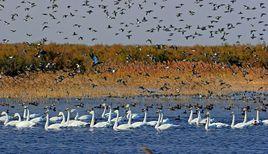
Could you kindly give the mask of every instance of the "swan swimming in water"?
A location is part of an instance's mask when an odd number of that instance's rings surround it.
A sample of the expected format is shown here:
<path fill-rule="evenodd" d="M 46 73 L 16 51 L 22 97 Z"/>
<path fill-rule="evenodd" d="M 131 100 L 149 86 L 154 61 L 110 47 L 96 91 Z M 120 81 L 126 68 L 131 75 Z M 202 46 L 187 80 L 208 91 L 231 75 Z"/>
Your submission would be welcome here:
<path fill-rule="evenodd" d="M 259 125 L 262 121 L 259 120 L 259 111 L 257 108 L 256 113 L 256 119 L 253 118 L 252 120 L 246 122 L 246 125 L 250 126 Z"/>
<path fill-rule="evenodd" d="M 234 112 L 230 113 L 232 114 L 232 119 L 231 128 L 235 129 L 236 128 L 241 129 L 247 126 L 247 125 L 245 122 L 244 124 L 245 118 L 244 116 L 244 121 L 241 123 L 239 123 L 235 124 L 235 117 Z"/>
<path fill-rule="evenodd" d="M 74 119 L 77 120 L 81 120 L 82 121 L 86 120 L 90 120 L 91 116 L 89 115 L 85 115 L 79 116 L 79 112 L 75 110 L 73 111 L 76 111 L 76 115 Z"/>
<path fill-rule="evenodd" d="M 131 121 L 132 119 L 131 112 L 129 109 L 128 114 L 130 114 L 129 116 L 128 123 L 126 124 L 118 125 L 119 113 L 119 111 L 117 110 L 115 110 L 116 116 L 116 120 L 114 124 L 113 129 L 116 131 L 122 131 L 131 129 Z"/>
<path fill-rule="evenodd" d="M 224 123 L 219 122 L 209 123 L 211 122 L 210 118 L 210 114 L 208 111 L 207 113 L 206 117 L 207 115 L 205 129 L 208 130 L 210 126 L 211 127 L 221 128 L 224 127 L 229 127 L 229 125 Z"/>
<path fill-rule="evenodd" d="M 67 119 L 65 123 L 65 126 L 68 127 L 85 127 L 85 126 L 89 124 L 87 123 L 82 121 L 74 120 L 70 120 L 70 111 L 68 108 L 67 110 Z M 72 112 L 76 111 L 75 110 L 71 110 L 71 113 Z"/>
<path fill-rule="evenodd" d="M 159 113 L 158 121 L 156 125 L 155 124 L 155 129 L 159 131 L 167 130 L 168 129 L 172 127 L 177 127 L 180 125 L 176 125 L 168 123 L 163 124 L 162 121 L 163 123 L 163 113 Z"/>
<path fill-rule="evenodd" d="M 19 129 L 26 128 L 30 128 L 34 126 L 35 124 L 36 126 L 36 123 L 29 121 L 30 116 L 29 118 L 30 115 L 29 114 L 29 111 L 30 110 L 26 109 L 27 111 L 27 115 L 26 120 L 18 122 L 15 126 L 17 126 L 15 127 Z"/>
<path fill-rule="evenodd" d="M 146 124 L 147 122 L 146 123 L 147 117 L 147 110 L 149 109 L 145 109 L 141 110 L 144 112 L 144 117 L 143 121 L 139 122 L 132 123 L 131 126 L 133 128 L 137 128 L 142 126 Z"/>
<path fill-rule="evenodd" d="M 99 122 L 95 124 L 95 114 L 93 109 L 90 113 L 92 116 L 91 115 L 92 118 L 90 123 L 90 127 L 93 128 L 93 127 L 96 128 L 100 128 L 107 127 L 111 125 L 111 111 L 112 113 L 111 109 L 112 108 L 110 108 L 108 120 L 104 122 Z"/>
<path fill-rule="evenodd" d="M 201 124 L 204 125 L 206 124 L 206 118 L 202 119 L 201 117 L 201 113 L 199 109 L 198 111 L 198 115 L 196 119 L 195 117 L 193 120 L 193 110 L 191 109 L 190 115 L 188 119 L 188 123 L 190 124 L 194 124 L 198 126 Z M 210 119 L 210 122 L 213 122 L 213 119 Z"/>
<path fill-rule="evenodd" d="M 62 127 L 64 126 L 61 124 L 53 124 L 49 125 L 49 115 L 50 114 L 46 113 L 46 118 L 45 129 L 46 131 L 51 130 L 61 130 L 61 126 Z"/>
<path fill-rule="evenodd" d="M 188 119 L 188 123 L 191 124 L 195 123 L 191 121 L 193 121 L 193 110 L 191 108 L 190 114 Z"/>
<path fill-rule="evenodd" d="M 29 110 L 28 106 L 24 106 L 23 119 L 25 120 L 27 118 L 28 114 L 28 110 Z M 29 118 L 31 118 L 32 119 L 37 117 L 38 116 L 40 115 L 38 114 L 29 114 Z"/>
<path fill-rule="evenodd" d="M 260 121 L 264 124 L 262 125 L 268 125 L 268 118 L 267 120 L 264 120 Z"/>
<path fill-rule="evenodd" d="M 4 126 L 16 126 L 17 123 L 21 121 L 21 117 L 20 117 L 19 113 L 15 113 L 14 116 L 14 117 L 18 117 L 18 120 L 9 121 L 9 117 L 7 113 L 4 111 L 0 114 L 7 117 L 6 118 L 6 119 L 4 123 Z"/>
<path fill-rule="evenodd" d="M 55 116 L 53 117 L 52 117 L 48 120 L 51 120 L 49 121 L 55 123 L 64 119 L 61 118 L 63 117 Z"/>
<path fill-rule="evenodd" d="M 31 119 L 30 121 L 35 123 L 38 124 L 36 123 L 40 123 L 46 120 L 45 119 L 45 118 L 41 116 L 40 117 L 36 117 Z M 27 108 L 28 111 L 27 111 L 29 114 L 29 109 Z M 30 115 L 31 115 L 30 113 L 29 118 L 31 118 Z M 38 115 L 40 114 L 36 114 L 34 115 Z M 32 117 L 33 117 L 33 116 L 32 115 Z"/>
<path fill-rule="evenodd" d="M 151 121 L 147 122 L 147 121 L 147 115 L 145 120 L 146 122 L 145 124 L 151 126 L 155 127 L 156 123 L 157 125 L 158 120 L 154 121 Z M 167 118 L 166 119 L 162 119 L 162 123 L 166 123 L 170 120 Z M 158 110 L 158 112 L 159 112 L 159 111 Z"/>
<path fill-rule="evenodd" d="M 0 118 L 0 122 L 4 122 L 3 123 L 7 120 L 5 119 L 11 119 L 11 116 L 8 115 L 7 117 L 5 114 L 1 114 L 2 115 L 4 116 L 1 116 Z M 3 113 L 5 111 L 1 112 Z M 8 112 L 7 110 L 6 114 L 7 112 Z"/>

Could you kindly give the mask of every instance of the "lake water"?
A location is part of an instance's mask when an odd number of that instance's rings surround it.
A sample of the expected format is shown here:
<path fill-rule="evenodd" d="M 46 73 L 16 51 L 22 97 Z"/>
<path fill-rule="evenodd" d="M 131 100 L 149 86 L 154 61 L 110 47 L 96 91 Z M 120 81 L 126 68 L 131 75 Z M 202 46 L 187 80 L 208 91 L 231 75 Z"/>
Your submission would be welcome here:
<path fill-rule="evenodd" d="M 110 104 L 114 107 L 128 103 L 138 102 L 137 107 L 131 107 L 132 111 L 142 115 L 141 109 L 146 105 L 154 104 L 163 105 L 164 118 L 169 118 L 169 122 L 181 126 L 160 132 L 156 131 L 153 127 L 147 126 L 127 131 L 119 132 L 115 131 L 111 128 L 94 129 L 86 128 L 67 128 L 60 131 L 44 131 L 44 123 L 30 129 L 17 130 L 15 127 L 5 127 L 2 123 L 0 126 L 0 152 L 3 153 L 143 153 L 144 146 L 150 149 L 155 153 L 267 153 L 268 149 L 268 126 L 261 125 L 240 129 L 222 128 L 218 129 L 212 128 L 208 131 L 205 131 L 204 126 L 197 127 L 188 124 L 187 121 L 189 115 L 189 111 L 184 115 L 184 109 L 173 111 L 167 109 L 176 104 L 193 104 L 197 103 L 202 104 L 214 103 L 214 109 L 210 112 L 212 117 L 217 121 L 231 124 L 231 118 L 230 111 L 223 109 L 230 104 L 235 104 L 233 110 L 236 114 L 236 122 L 241 122 L 243 117 L 241 114 L 241 107 L 248 105 L 252 108 L 248 115 L 250 121 L 255 115 L 255 107 L 259 106 L 259 103 L 254 103 L 254 99 L 258 97 L 263 103 L 267 103 L 267 94 L 260 95 L 250 94 L 245 101 L 240 99 L 244 96 L 238 95 L 229 95 L 233 99 L 220 98 L 182 97 L 162 97 L 158 98 L 138 97 L 126 99 L 118 98 L 107 98 L 107 100 L 99 99 L 84 99 L 82 100 L 86 107 L 78 109 L 80 114 L 86 114 L 86 109 L 104 103 Z M 68 100 L 62 99 L 60 100 L 49 100 L 43 101 L 39 106 L 29 106 L 31 113 L 44 113 L 44 107 L 55 102 L 57 107 L 57 112 L 50 111 L 51 116 L 57 115 L 59 111 L 63 111 L 66 107 L 73 108 L 82 101 L 73 99 Z M 13 100 L 2 99 L 1 102 L 5 101 L 15 106 L 14 108 L 8 107 L 0 107 L 1 111 L 9 109 L 10 115 L 19 111 L 22 115 L 23 107 L 20 105 L 14 105 L 18 103 Z M 149 108 L 148 117 L 148 121 L 153 120 L 157 120 L 156 107 Z M 265 111 L 260 113 L 261 119 L 268 119 L 268 115 Z M 98 118 L 102 112 L 102 109 L 96 109 Z M 180 121 L 176 118 L 180 114 Z M 122 108 L 119 113 L 124 113 Z"/>

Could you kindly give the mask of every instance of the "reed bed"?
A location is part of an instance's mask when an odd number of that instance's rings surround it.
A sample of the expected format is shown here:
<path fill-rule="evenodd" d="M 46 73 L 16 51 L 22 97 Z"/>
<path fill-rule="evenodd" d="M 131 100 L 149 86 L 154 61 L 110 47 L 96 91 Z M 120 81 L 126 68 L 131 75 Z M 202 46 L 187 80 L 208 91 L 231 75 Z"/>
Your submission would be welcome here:
<path fill-rule="evenodd" d="M 183 47 L 169 46 L 134 46 L 112 45 L 111 46 L 101 45 L 90 46 L 70 44 L 49 44 L 45 45 L 20 43 L 21 44 L 0 44 L 0 97 L 5 98 L 47 98 L 80 97 L 126 96 L 147 95 L 193 95 L 197 94 L 210 95 L 221 95 L 239 91 L 268 91 L 268 53 L 267 48 L 263 45 L 250 46 L 246 45 L 202 46 Z M 101 64 L 92 67 L 91 52 L 100 58 Z M 40 55 L 41 50 L 47 51 L 45 55 Z"/>

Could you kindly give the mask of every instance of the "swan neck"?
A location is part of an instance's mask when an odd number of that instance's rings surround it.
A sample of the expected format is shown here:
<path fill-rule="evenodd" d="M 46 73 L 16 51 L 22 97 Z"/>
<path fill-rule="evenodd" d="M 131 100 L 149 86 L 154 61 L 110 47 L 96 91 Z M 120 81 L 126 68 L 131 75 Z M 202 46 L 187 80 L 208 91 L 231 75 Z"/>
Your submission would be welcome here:
<path fill-rule="evenodd" d="M 188 122 L 189 124 L 192 120 L 193 116 L 193 110 L 191 110 L 190 113 L 189 120 L 188 118 Z"/>
<path fill-rule="evenodd" d="M 163 113 L 161 113 L 160 125 L 161 124 L 163 123 Z"/>
<path fill-rule="evenodd" d="M 201 120 L 201 115 L 200 111 L 198 111 L 197 124 L 198 126 Z"/>
<path fill-rule="evenodd" d="M 157 122 L 155 126 L 155 128 L 158 128 L 160 124 L 161 114 L 159 113 Z"/>
<path fill-rule="evenodd" d="M 75 116 L 74 120 L 77 120 L 79 116 L 79 114 L 80 113 L 76 112 L 76 116 Z"/>
<path fill-rule="evenodd" d="M 4 123 L 5 126 L 8 122 L 9 120 L 8 114 L 5 112 L 4 112 L 6 119 Z"/>
<path fill-rule="evenodd" d="M 256 121 L 259 122 L 259 110 L 257 110 L 256 117 Z"/>
<path fill-rule="evenodd" d="M 144 115 L 143 123 L 146 123 L 147 121 L 147 110 L 146 112 L 145 110 Z"/>
<path fill-rule="evenodd" d="M 106 117 L 105 116 L 106 110 L 106 106 L 104 106 L 104 109 L 102 114 L 102 118 Z"/>
<path fill-rule="evenodd" d="M 113 129 L 117 129 L 116 128 L 118 125 L 119 114 L 120 113 L 116 112 L 116 119 L 114 124 Z"/>
<path fill-rule="evenodd" d="M 66 122 L 64 113 L 60 114 L 62 115 L 62 119 L 61 124 L 64 124 Z"/>
<path fill-rule="evenodd" d="M 24 106 L 23 118 L 24 119 L 26 119 L 26 115 L 27 117 L 26 112 L 26 108 Z"/>
<path fill-rule="evenodd" d="M 27 107 L 27 116 L 26 121 L 29 121 L 30 117 L 29 109 Z"/>
<path fill-rule="evenodd" d="M 132 115 L 131 110 L 129 114 L 128 125 L 131 125 L 132 117 Z"/>
<path fill-rule="evenodd" d="M 244 118 L 243 124 L 244 123 L 248 122 L 247 121 L 247 112 L 245 109 Z"/>
<path fill-rule="evenodd" d="M 209 115 L 206 120 L 206 124 L 205 129 L 208 130 L 210 118 L 209 119 Z"/>
<path fill-rule="evenodd" d="M 92 116 L 90 126 L 91 127 L 93 127 L 95 122 L 95 118 L 94 115 L 95 115 L 93 111 Z"/>
<path fill-rule="evenodd" d="M 47 113 L 46 118 L 45 129 L 47 130 L 49 123 L 49 115 Z"/>
<path fill-rule="evenodd" d="M 67 114 L 67 124 L 69 122 L 70 118 L 70 111 L 68 109 Z"/>
<path fill-rule="evenodd" d="M 111 123 L 111 121 L 112 109 L 110 108 L 109 110 L 108 123 Z"/>
<path fill-rule="evenodd" d="M 235 121 L 235 115 L 233 113 L 232 118 L 231 128 L 232 126 L 233 128 Z"/>
<path fill-rule="evenodd" d="M 19 113 L 17 113 L 19 123 L 20 121 L 21 123 L 21 117 Z"/>

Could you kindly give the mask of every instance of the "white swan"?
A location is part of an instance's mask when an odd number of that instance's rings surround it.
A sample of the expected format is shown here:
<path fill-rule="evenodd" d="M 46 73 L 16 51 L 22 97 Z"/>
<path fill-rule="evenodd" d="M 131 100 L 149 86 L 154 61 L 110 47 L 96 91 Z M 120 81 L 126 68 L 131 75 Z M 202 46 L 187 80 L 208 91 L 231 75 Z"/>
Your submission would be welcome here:
<path fill-rule="evenodd" d="M 86 120 L 90 120 L 91 116 L 89 115 L 85 115 L 79 116 L 79 114 L 80 113 L 76 112 L 76 115 L 74 119 L 76 120 L 80 120 L 85 121 Z"/>
<path fill-rule="evenodd" d="M 92 117 L 89 115 L 85 115 L 79 116 L 79 112 L 75 109 L 72 109 L 71 112 L 72 112 L 76 111 L 76 115 L 74 119 L 75 120 L 80 120 L 83 121 L 88 120 Z"/>
<path fill-rule="evenodd" d="M 101 118 L 105 118 L 106 111 L 107 107 L 105 103 L 101 105 L 105 108 L 104 109 L 103 112 L 101 116 Z"/>
<path fill-rule="evenodd" d="M 264 120 L 261 121 L 263 125 L 268 125 L 268 119 Z"/>
<path fill-rule="evenodd" d="M 116 120 L 119 122 L 123 120 L 124 118 L 121 116 L 120 115 L 117 119 L 116 117 L 111 120 L 112 123 L 115 123 Z"/>
<path fill-rule="evenodd" d="M 132 119 L 136 119 L 140 118 L 140 115 L 136 113 L 132 113 L 129 107 L 129 111 L 131 112 L 131 117 Z M 128 113 L 126 118 L 129 119 L 130 113 L 129 115 Z"/>
<path fill-rule="evenodd" d="M 246 123 L 247 121 L 247 110 L 245 108 L 244 113 L 244 118 L 243 123 Z"/>
<path fill-rule="evenodd" d="M 52 117 L 49 119 L 50 122 L 55 123 L 59 121 L 62 121 L 63 120 L 62 117 L 56 116 Z"/>
<path fill-rule="evenodd" d="M 203 118 L 202 120 L 201 115 L 200 109 L 199 111 L 198 109 L 198 114 L 197 118 L 194 118 L 193 120 L 193 110 L 191 109 L 190 115 L 188 119 L 188 123 L 192 125 L 193 124 L 197 125 L 198 127 L 200 124 L 205 125 L 206 123 L 206 119 L 208 118 Z M 210 119 L 210 122 L 213 122 L 214 120 L 215 119 Z"/>
<path fill-rule="evenodd" d="M 221 128 L 224 127 L 229 127 L 229 125 L 224 123 L 219 122 L 209 123 L 211 122 L 210 118 L 210 114 L 208 111 L 207 115 L 205 129 L 208 130 L 210 126 L 211 127 Z"/>
<path fill-rule="evenodd" d="M 189 125 L 190 124 L 194 124 L 198 126 L 201 120 L 201 114 L 199 110 L 198 109 L 198 114 L 197 118 L 192 119 L 193 117 L 193 112 L 192 109 L 188 120 Z"/>
<path fill-rule="evenodd" d="M 241 129 L 247 126 L 245 122 L 244 124 L 244 122 L 235 124 L 235 116 L 233 112 L 231 113 L 232 115 L 232 119 L 231 128 L 235 129 L 236 128 Z M 245 121 L 245 116 L 244 119 Z"/>
<path fill-rule="evenodd" d="M 82 121 L 74 120 L 70 120 L 70 110 L 67 110 L 67 119 L 65 123 L 65 126 L 68 127 L 85 127 L 88 123 Z M 72 112 L 74 111 L 73 109 Z"/>
<path fill-rule="evenodd" d="M 153 126 L 153 127 L 157 124 L 158 120 L 154 121 L 150 121 L 145 123 L 146 125 Z M 166 123 L 170 120 L 167 118 L 165 119 L 164 120 L 163 118 L 162 123 Z M 146 118 L 147 118 L 147 117 L 146 116 Z"/>
<path fill-rule="evenodd" d="M 268 119 L 264 120 L 263 120 L 260 122 L 264 125 L 268 125 Z"/>
<path fill-rule="evenodd" d="M 193 121 L 193 110 L 191 108 L 190 114 L 188 119 L 188 123 L 191 124 L 195 123 Z"/>
<path fill-rule="evenodd" d="M 30 120 L 30 121 L 35 123 L 39 123 L 44 122 L 45 118 L 43 117 L 37 117 Z"/>
<path fill-rule="evenodd" d="M 256 110 L 256 119 L 253 118 L 252 120 L 246 122 L 246 125 L 251 126 L 260 124 L 262 121 L 259 120 L 259 110 Z"/>
<path fill-rule="evenodd" d="M 40 116 L 41 117 L 36 117 L 31 119 L 30 121 L 36 123 L 36 124 L 39 123 L 43 122 L 45 119 L 44 117 Z M 32 114 L 33 115 L 35 116 L 32 116 L 33 117 L 40 114 Z M 31 113 L 29 116 L 29 118 L 31 118 Z M 27 111 L 29 114 L 29 109 L 27 108 L 28 111 Z"/>
<path fill-rule="evenodd" d="M 3 123 L 5 122 L 7 118 L 10 119 L 12 117 L 8 115 L 9 116 L 7 116 L 3 114 L 4 115 L 0 117 L 0 122 L 4 122 Z M 2 114 L 4 112 L 3 110 Z"/>
<path fill-rule="evenodd" d="M 100 128 L 107 127 L 111 126 L 111 115 L 112 111 L 110 106 L 109 116 L 107 121 L 103 122 L 99 122 L 95 124 L 95 114 L 93 110 L 90 112 L 92 119 L 91 117 L 90 127 L 93 128 L 93 127 L 96 128 Z"/>
<path fill-rule="evenodd" d="M 29 110 L 28 106 L 24 106 L 23 119 L 25 120 L 27 117 L 28 112 L 27 114 L 28 111 L 26 110 Z M 40 115 L 38 114 L 37 114 L 33 113 L 35 114 L 30 114 L 29 117 L 30 118 L 32 119 L 37 117 L 38 116 Z"/>
<path fill-rule="evenodd" d="M 49 125 L 49 120 L 50 122 L 49 118 L 49 114 L 47 112 L 46 117 L 45 129 L 46 131 L 51 130 L 60 130 L 61 128 L 62 126 L 63 128 L 62 124 L 57 124 L 59 123 L 55 124 Z"/>
<path fill-rule="evenodd" d="M 21 117 L 20 117 L 19 113 L 15 113 L 14 116 L 14 117 L 18 117 L 18 120 L 9 121 L 9 117 L 7 113 L 4 111 L 0 114 L 3 115 L 7 118 L 4 119 L 6 119 L 4 123 L 4 126 L 14 126 L 19 122 L 21 121 Z"/>
<path fill-rule="evenodd" d="M 128 123 L 126 124 L 118 125 L 119 113 L 119 111 L 117 110 L 115 111 L 116 115 L 116 120 L 114 124 L 113 129 L 116 131 L 122 131 L 131 129 L 131 123 L 132 117 L 130 112 L 131 112 L 129 109 L 128 114 L 130 114 L 129 117 Z"/>
<path fill-rule="evenodd" d="M 58 117 L 62 117 L 60 118 L 62 119 L 60 123 L 61 125 L 61 127 L 67 127 L 65 116 L 63 112 L 59 112 Z"/>
<path fill-rule="evenodd" d="M 29 117 L 30 119 L 29 115 L 29 111 L 27 108 L 27 115 L 26 120 L 18 122 L 15 126 L 19 129 L 26 128 L 30 128 L 34 126 L 35 124 L 36 126 L 36 123 L 29 121 Z"/>
<path fill-rule="evenodd" d="M 207 132 L 209 129 L 209 122 L 210 124 L 209 120 L 209 116 L 208 114 L 206 120 L 207 118 L 206 122 L 205 129 Z"/>
<path fill-rule="evenodd" d="M 159 131 L 167 130 L 168 129 L 172 127 L 177 127 L 180 125 L 176 125 L 168 123 L 163 124 L 162 121 L 163 123 L 163 113 L 159 113 L 159 116 L 157 124 L 155 125 L 155 129 Z"/>
<path fill-rule="evenodd" d="M 145 108 L 144 113 L 144 117 L 143 121 L 139 122 L 132 123 L 131 126 L 133 128 L 137 128 L 142 126 L 146 124 L 147 122 L 146 123 L 147 117 L 147 111 Z"/>

